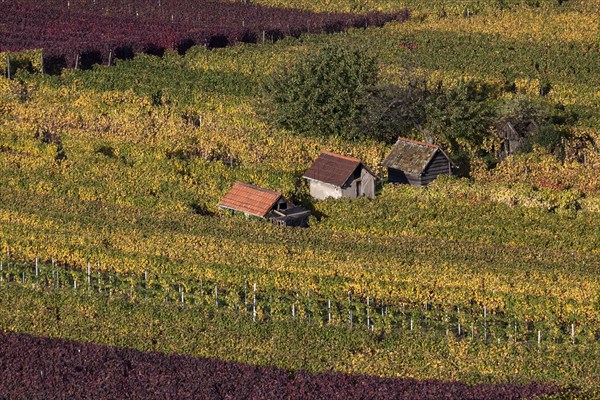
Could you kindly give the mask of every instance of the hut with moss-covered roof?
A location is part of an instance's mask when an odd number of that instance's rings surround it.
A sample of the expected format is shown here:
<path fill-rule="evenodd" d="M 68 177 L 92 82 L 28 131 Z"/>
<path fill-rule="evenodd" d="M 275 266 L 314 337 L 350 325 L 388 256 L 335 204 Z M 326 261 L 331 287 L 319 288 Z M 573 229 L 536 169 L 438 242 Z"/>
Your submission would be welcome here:
<path fill-rule="evenodd" d="M 402 184 L 410 184 L 414 186 L 425 186 L 432 182 L 438 175 L 451 175 L 453 166 L 452 162 L 445 152 L 438 146 L 431 144 L 412 140 L 404 138 L 399 138 L 389 154 L 383 162 L 382 165 L 388 169 L 388 182 Z"/>

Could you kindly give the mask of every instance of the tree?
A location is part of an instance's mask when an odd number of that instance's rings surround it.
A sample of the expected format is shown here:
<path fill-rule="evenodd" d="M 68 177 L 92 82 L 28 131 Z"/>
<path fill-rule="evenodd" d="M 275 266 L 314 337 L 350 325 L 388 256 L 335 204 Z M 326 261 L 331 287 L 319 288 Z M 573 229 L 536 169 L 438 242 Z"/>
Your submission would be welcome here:
<path fill-rule="evenodd" d="M 432 90 L 428 87 L 427 80 L 409 76 L 407 85 L 388 84 L 379 86 L 371 95 L 359 129 L 366 135 L 390 143 L 394 143 L 398 136 L 411 136 L 411 132 L 421 132 L 427 120 L 425 109 L 427 104 L 431 100 Z"/>
<path fill-rule="evenodd" d="M 438 90 L 432 94 L 431 99 L 427 104 L 425 108 L 427 119 L 424 129 L 427 135 L 431 136 L 436 143 L 443 144 L 452 153 L 457 154 L 463 152 L 473 155 L 482 148 L 486 137 L 495 115 L 495 107 L 494 100 L 497 95 L 498 88 L 486 83 L 473 80 L 460 81 L 455 87 L 445 89 L 440 85 Z"/>
<path fill-rule="evenodd" d="M 497 124 L 510 123 L 517 133 L 521 134 L 523 145 L 518 151 L 523 152 L 530 152 L 535 144 L 559 156 L 562 152 L 564 139 L 570 138 L 569 129 L 577 120 L 578 116 L 560 104 L 554 105 L 543 99 L 533 99 L 522 96 L 516 96 L 503 102 L 498 108 L 497 119 Z M 534 129 L 527 129 L 533 123 Z"/>
<path fill-rule="evenodd" d="M 370 97 L 374 91 L 377 82 L 378 72 L 376 60 L 362 51 L 333 45 L 328 45 L 315 52 L 302 58 L 288 69 L 284 69 L 275 74 L 264 82 L 261 111 L 272 124 L 299 133 L 316 136 L 327 135 L 337 135 L 350 139 L 359 139 L 365 136 L 358 127 Z"/>

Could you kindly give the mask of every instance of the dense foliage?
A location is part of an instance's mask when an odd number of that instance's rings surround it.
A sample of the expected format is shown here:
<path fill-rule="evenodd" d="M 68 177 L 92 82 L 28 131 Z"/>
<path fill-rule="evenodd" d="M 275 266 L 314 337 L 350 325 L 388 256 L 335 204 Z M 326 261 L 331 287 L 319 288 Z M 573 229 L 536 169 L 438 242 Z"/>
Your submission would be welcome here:
<path fill-rule="evenodd" d="M 87 68 L 96 63 L 111 63 L 114 58 L 131 58 L 134 53 L 143 52 L 162 55 L 166 49 L 174 49 L 182 53 L 194 45 L 221 47 L 238 42 L 272 41 L 287 36 L 296 36 L 305 32 L 336 32 L 352 27 L 380 26 L 389 21 L 397 19 L 402 20 L 408 17 L 408 13 L 355 15 L 349 14 L 318 14 L 299 10 L 268 8 L 256 5 L 202 0 L 192 2 L 179 0 L 143 1 L 101 0 L 43 1 L 18 0 L 2 3 L 0 18 L 2 29 L 0 37 L 0 51 L 17 51 L 25 49 L 44 49 L 44 68 L 51 72 L 66 67 L 82 67 Z"/>
<path fill-rule="evenodd" d="M 378 79 L 378 72 L 376 60 L 358 49 L 350 49 L 343 47 L 326 46 L 271 77 L 264 85 L 262 111 L 267 114 L 269 120 L 277 126 L 299 133 L 315 136 L 336 135 L 355 140 L 364 136 L 358 125 L 367 106 L 370 95 L 374 90 Z"/>
<path fill-rule="evenodd" d="M 300 371 L 292 373 L 280 369 L 247 365 L 202 358 L 154 353 L 144 353 L 134 350 L 14 334 L 0 334 L 0 397 L 15 399 L 40 399 L 68 397 L 72 399 L 96 398 L 159 399 L 169 398 L 186 399 L 221 399 L 225 398 L 246 399 L 397 399 L 426 400 L 438 398 L 468 400 L 504 400 L 532 398 L 558 391 L 555 386 L 548 384 L 519 385 L 515 384 L 486 384 L 468 388 L 464 383 L 408 379 L 389 379 L 360 375 L 346 375 L 338 373 L 325 373 L 313 374 Z"/>

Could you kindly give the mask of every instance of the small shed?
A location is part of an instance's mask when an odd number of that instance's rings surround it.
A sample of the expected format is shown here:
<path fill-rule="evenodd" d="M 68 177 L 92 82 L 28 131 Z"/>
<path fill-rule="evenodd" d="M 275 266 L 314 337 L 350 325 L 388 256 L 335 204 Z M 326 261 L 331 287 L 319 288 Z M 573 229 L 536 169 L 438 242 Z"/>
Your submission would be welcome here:
<path fill-rule="evenodd" d="M 520 122 L 504 121 L 496 125 L 496 130 L 499 134 L 499 138 L 501 143 L 501 147 L 498 151 L 498 157 L 502 159 L 517 153 L 527 140 L 534 136 L 538 130 L 539 126 L 534 120 L 526 120 Z"/>
<path fill-rule="evenodd" d="M 438 175 L 451 175 L 453 165 L 451 161 L 444 151 L 438 146 L 431 144 L 412 140 L 404 138 L 399 138 L 389 154 L 383 162 L 382 165 L 388 169 L 388 182 L 395 183 L 410 184 L 414 186 L 425 186 L 432 182 Z"/>
<path fill-rule="evenodd" d="M 307 227 L 310 212 L 294 204 L 279 193 L 242 182 L 236 182 L 231 189 L 221 201 L 218 206 L 218 208 L 241 212 L 248 216 L 253 216 L 268 220 L 272 223 L 283 226 L 298 226 Z"/>
<path fill-rule="evenodd" d="M 375 194 L 375 187 L 377 178 L 374 172 L 369 169 L 360 159 L 335 154 L 327 151 L 323 151 L 306 172 L 303 176 L 309 183 L 311 196 L 319 201 L 329 197 L 336 198 L 356 198 L 361 196 L 365 196 L 369 198 L 374 198 Z"/>

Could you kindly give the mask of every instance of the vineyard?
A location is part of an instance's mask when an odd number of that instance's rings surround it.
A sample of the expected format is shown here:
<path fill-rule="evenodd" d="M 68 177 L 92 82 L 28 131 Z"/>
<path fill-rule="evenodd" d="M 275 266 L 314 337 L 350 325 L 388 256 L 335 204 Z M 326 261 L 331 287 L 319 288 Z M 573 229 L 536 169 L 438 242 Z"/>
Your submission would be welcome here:
<path fill-rule="evenodd" d="M 425 303 L 422 308 L 412 304 L 391 304 L 372 297 L 360 298 L 348 291 L 346 302 L 319 297 L 308 289 L 304 292 L 283 291 L 272 287 L 263 289 L 247 282 L 236 285 L 221 286 L 213 281 L 202 279 L 165 281 L 164 277 L 150 275 L 146 272 L 141 276 L 93 271 L 91 262 L 84 271 L 59 268 L 53 263 L 44 266 L 36 259 L 34 265 L 12 263 L 8 259 L 0 263 L 0 285 L 17 285 L 44 291 L 73 292 L 106 299 L 116 298 L 134 303 L 158 304 L 172 303 L 195 308 L 201 313 L 224 311 L 233 312 L 255 322 L 292 321 L 303 321 L 320 325 L 341 325 L 381 333 L 397 331 L 426 334 L 451 335 L 457 340 L 479 341 L 483 343 L 508 342 L 521 343 L 533 342 L 539 345 L 543 343 L 599 344 L 600 331 L 596 331 L 597 324 L 586 322 L 587 326 L 575 325 L 575 319 L 569 324 L 546 315 L 539 315 L 534 318 L 522 319 L 492 310 L 488 314 L 488 307 L 471 304 L 458 305 L 452 308 L 436 308 L 436 304 Z"/>
<path fill-rule="evenodd" d="M 11 0 L 0 5 L 0 134 L 0 330 L 158 352 L 183 354 L 312 373 L 329 371 L 399 378 L 381 393 L 391 393 L 408 378 L 465 382 L 454 387 L 458 397 L 494 396 L 496 386 L 480 389 L 482 383 L 522 384 L 552 382 L 540 388 L 573 387 L 576 393 L 563 398 L 597 397 L 600 390 L 600 223 L 600 151 L 600 43 L 599 2 L 582 0 L 328 1 L 193 2 L 193 7 L 176 0 L 137 1 L 97 0 L 45 1 Z M 381 164 L 391 145 L 371 140 L 350 141 L 337 137 L 308 137 L 270 126 L 256 105 L 264 79 L 327 44 L 356 48 L 378 59 L 381 80 L 398 86 L 415 77 L 450 87 L 472 77 L 498 86 L 515 85 L 501 96 L 537 98 L 544 83 L 551 87 L 544 100 L 579 117 L 569 129 L 562 158 L 539 149 L 507 158 L 492 169 L 474 158 L 469 179 L 441 178 L 425 189 L 381 184 L 375 199 L 313 201 L 300 177 L 323 149 L 360 158 L 386 180 Z M 244 181 L 282 193 L 312 211 L 309 229 L 287 229 L 220 212 L 216 206 L 235 181 Z M 65 71 L 50 75 L 50 57 L 64 57 Z M 509 386 L 516 399 L 520 389 Z"/>
<path fill-rule="evenodd" d="M 26 335 L 0 334 L 0 353 L 6 364 L 19 365 L 14 369 L 2 369 L 3 378 L 0 388 L 0 395 L 12 398 L 45 399 L 49 397 L 60 397 L 66 392 L 76 396 L 87 397 L 113 398 L 124 392 L 132 399 L 162 399 L 166 397 L 182 399 L 219 399 L 224 398 L 251 399 L 303 399 L 308 398 L 361 399 L 367 397 L 374 399 L 415 399 L 422 400 L 437 399 L 441 395 L 448 399 L 466 400 L 521 399 L 559 392 L 556 387 L 546 384 L 533 384 L 525 385 L 505 384 L 497 385 L 483 384 L 472 388 L 459 382 L 417 381 L 413 379 L 388 379 L 366 376 L 355 376 L 329 373 L 311 374 L 300 372 L 293 375 L 286 371 L 268 367 L 259 368 L 252 366 L 207 359 L 194 359 L 183 356 L 169 356 L 81 343 L 31 337 Z M 96 368 L 102 370 L 104 380 L 99 382 L 93 372 Z M 44 371 L 39 379 L 30 377 L 39 370 Z M 31 384 L 25 386 L 20 384 L 25 380 Z M 61 378 L 69 375 L 67 381 Z M 55 384 L 60 379 L 61 385 Z"/>
<path fill-rule="evenodd" d="M 106 0 L 73 0 L 63 1 L 50 0 L 46 1 L 10 1 L 2 4 L 0 47 L 0 52 L 43 49 L 43 69 L 48 72 L 59 72 L 64 68 L 90 68 L 94 64 L 112 64 L 115 58 L 132 58 L 135 53 L 162 55 L 167 48 L 183 54 L 194 45 L 212 48 L 225 46 L 239 42 L 252 43 L 278 40 L 286 36 L 298 36 L 302 33 L 338 32 L 351 27 L 381 26 L 387 21 L 408 19 L 407 11 L 387 15 L 374 13 L 362 16 L 350 14 L 317 14 L 299 10 L 268 8 L 254 5 L 238 4 L 214 1 L 186 1 L 168 0 L 123 2 Z"/>

